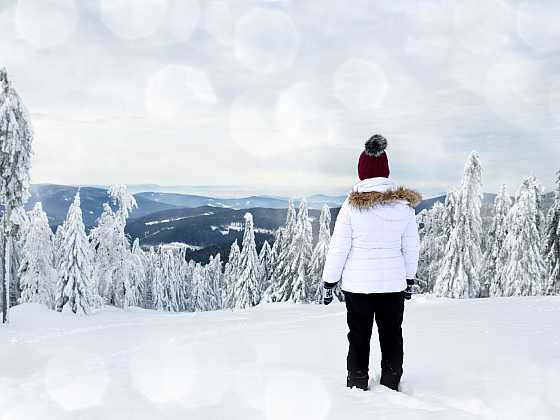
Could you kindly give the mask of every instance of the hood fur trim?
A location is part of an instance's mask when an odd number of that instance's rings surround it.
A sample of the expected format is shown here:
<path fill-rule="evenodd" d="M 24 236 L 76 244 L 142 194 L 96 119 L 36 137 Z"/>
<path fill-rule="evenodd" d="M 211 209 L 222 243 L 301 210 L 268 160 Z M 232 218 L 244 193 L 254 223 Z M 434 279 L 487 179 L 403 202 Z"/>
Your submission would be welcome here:
<path fill-rule="evenodd" d="M 370 208 L 378 204 L 387 204 L 394 201 L 403 200 L 407 201 L 409 206 L 414 208 L 422 201 L 422 197 L 420 193 L 414 190 L 399 185 L 396 189 L 390 189 L 382 192 L 378 191 L 362 192 L 351 192 L 349 195 L 349 204 L 353 207 L 362 210 Z"/>

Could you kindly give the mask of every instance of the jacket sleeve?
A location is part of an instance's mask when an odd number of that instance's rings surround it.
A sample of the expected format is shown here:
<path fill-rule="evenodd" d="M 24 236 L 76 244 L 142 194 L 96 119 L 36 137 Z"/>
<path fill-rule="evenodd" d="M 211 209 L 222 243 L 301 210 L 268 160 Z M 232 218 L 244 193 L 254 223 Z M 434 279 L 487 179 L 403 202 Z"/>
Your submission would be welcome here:
<path fill-rule="evenodd" d="M 406 227 L 401 239 L 401 246 L 402 254 L 404 258 L 406 274 L 406 279 L 413 279 L 415 278 L 418 266 L 420 242 L 416 218 L 414 211 L 412 211 L 411 217 Z"/>
<path fill-rule="evenodd" d="M 327 283 L 337 283 L 340 279 L 349 253 L 351 248 L 352 240 L 352 229 L 350 217 L 350 209 L 347 201 L 345 201 L 342 206 L 337 217 L 332 237 L 330 243 L 323 272 L 322 280 Z"/>

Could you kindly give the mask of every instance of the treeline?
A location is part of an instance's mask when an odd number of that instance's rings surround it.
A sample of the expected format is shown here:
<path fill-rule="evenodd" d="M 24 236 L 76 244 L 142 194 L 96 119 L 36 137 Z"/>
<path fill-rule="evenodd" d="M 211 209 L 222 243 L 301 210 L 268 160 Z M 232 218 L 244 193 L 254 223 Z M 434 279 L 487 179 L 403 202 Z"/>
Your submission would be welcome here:
<path fill-rule="evenodd" d="M 114 185 L 107 190 L 112 203 L 106 203 L 96 226 L 87 234 L 83 223 L 79 192 L 70 207 L 65 221 L 54 234 L 49 227 L 47 216 L 38 202 L 29 213 L 20 211 L 16 258 L 19 269 L 14 277 L 15 301 L 42 303 L 55 310 L 86 314 L 105 304 L 125 308 L 134 306 L 172 312 L 185 311 L 203 311 L 227 308 L 247 308 L 263 302 L 277 302 L 286 301 L 302 303 L 318 301 L 322 292 L 321 276 L 330 239 L 330 209 L 325 205 L 321 211 L 319 239 L 314 246 L 306 201 L 302 201 L 297 212 L 290 202 L 285 226 L 277 230 L 273 246 L 266 241 L 258 254 L 256 249 L 253 219 L 249 212 L 245 216 L 243 243 L 240 248 L 237 241 L 232 244 L 228 261 L 224 267 L 220 255 L 212 256 L 206 265 L 185 260 L 186 247 L 181 244 L 165 244 L 143 250 L 136 239 L 132 245 L 124 231 L 129 213 L 137 204 L 124 185 Z"/>
<path fill-rule="evenodd" d="M 490 226 L 482 226 L 481 209 L 482 166 L 477 152 L 472 152 L 467 160 L 461 185 L 447 194 L 445 203 L 435 203 L 433 207 L 418 214 L 421 239 L 421 257 L 417 276 L 422 291 L 433 293 L 438 296 L 457 298 L 469 298 L 495 296 L 544 295 L 560 293 L 560 170 L 556 182 L 556 190 L 553 204 L 545 216 L 542 206 L 543 189 L 534 176 L 524 178 L 513 201 L 508 193 L 506 185 L 502 186 L 496 197 Z"/>
<path fill-rule="evenodd" d="M 331 213 L 327 205 L 322 208 L 318 241 L 314 245 L 307 205 L 303 200 L 297 211 L 290 202 L 284 226 L 276 231 L 272 247 L 267 241 L 257 252 L 252 214 L 245 214 L 243 243 L 232 243 L 227 263 L 223 264 L 221 254 L 213 255 L 205 265 L 185 259 L 186 247 L 181 243 L 166 244 L 142 250 L 137 239 L 131 244 L 125 232 L 127 217 L 137 202 L 124 186 L 116 185 L 107 190 L 112 203 L 106 203 L 96 226 L 87 235 L 83 224 L 79 192 L 70 207 L 66 220 L 53 235 L 40 202 L 28 214 L 20 209 L 11 215 L 17 233 L 12 257 L 14 302 L 40 302 L 55 310 L 87 313 L 105 304 L 124 308 L 135 306 L 169 312 L 214 310 L 226 308 L 248 308 L 263 302 L 319 302 L 322 294 L 321 276 L 330 240 Z M 480 213 L 481 203 L 482 167 L 477 152 L 468 157 L 461 185 L 448 193 L 444 204 L 436 202 L 433 207 L 418 214 L 421 239 L 421 256 L 417 275 L 420 291 L 451 298 L 556 294 L 560 293 L 560 171 L 554 201 L 546 216 L 542 210 L 542 189 L 533 176 L 523 180 L 513 203 L 504 184 L 496 197 L 490 225 L 484 226 Z M 342 293 L 337 289 L 338 299 L 343 300 Z"/>

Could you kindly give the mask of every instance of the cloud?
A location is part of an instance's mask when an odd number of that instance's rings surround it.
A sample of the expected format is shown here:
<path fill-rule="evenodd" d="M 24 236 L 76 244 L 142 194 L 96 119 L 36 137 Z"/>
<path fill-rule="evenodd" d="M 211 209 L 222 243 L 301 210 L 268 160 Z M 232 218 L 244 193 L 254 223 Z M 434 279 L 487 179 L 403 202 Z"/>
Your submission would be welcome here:
<path fill-rule="evenodd" d="M 524 176 L 534 172 L 549 189 L 558 166 L 560 115 L 558 32 L 552 18 L 559 7 L 553 2 L 543 2 L 536 6 L 505 0 L 375 2 L 360 0 L 346 3 L 335 0 L 307 1 L 150 0 L 145 2 L 118 1 L 16 0 L 0 3 L 0 62 L 5 64 L 33 118 L 36 135 L 33 181 L 98 184 L 117 182 L 131 183 L 261 185 L 316 191 L 345 191 L 356 180 L 355 163 L 365 140 L 376 131 L 389 138 L 389 160 L 394 178 L 429 193 L 439 192 L 459 182 L 465 158 L 472 149 L 479 150 L 485 169 L 485 190 L 494 191 L 505 181 L 513 191 Z"/>

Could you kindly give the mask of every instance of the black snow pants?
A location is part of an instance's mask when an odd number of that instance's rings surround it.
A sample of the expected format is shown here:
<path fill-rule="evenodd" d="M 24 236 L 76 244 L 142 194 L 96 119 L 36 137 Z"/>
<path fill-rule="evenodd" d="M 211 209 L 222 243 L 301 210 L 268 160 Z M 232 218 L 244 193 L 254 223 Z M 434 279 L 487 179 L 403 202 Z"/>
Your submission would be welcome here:
<path fill-rule="evenodd" d="M 402 374 L 403 356 L 403 348 L 402 325 L 404 310 L 404 292 L 364 294 L 344 291 L 347 310 L 347 321 L 349 329 L 348 337 L 349 345 L 347 360 L 347 368 L 349 373 L 360 371 L 368 372 L 369 366 L 370 346 L 374 317 L 378 328 L 379 341 L 382 357 L 381 363 L 382 375 L 386 372 L 396 373 L 399 380 Z"/>

